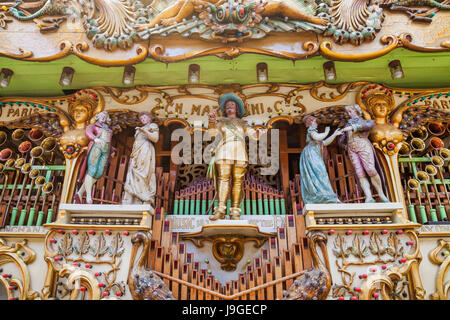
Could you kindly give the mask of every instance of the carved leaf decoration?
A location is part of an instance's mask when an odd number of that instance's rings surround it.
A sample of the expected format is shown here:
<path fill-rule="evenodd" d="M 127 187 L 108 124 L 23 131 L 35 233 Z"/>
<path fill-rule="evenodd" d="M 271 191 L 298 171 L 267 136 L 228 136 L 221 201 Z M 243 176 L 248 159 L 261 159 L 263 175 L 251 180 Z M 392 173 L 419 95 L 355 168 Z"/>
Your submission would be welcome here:
<path fill-rule="evenodd" d="M 382 243 L 382 240 L 378 238 L 375 234 L 372 234 L 372 235 L 369 242 L 369 247 L 372 254 L 377 255 L 384 255 L 386 252 L 386 247 L 385 249 Z"/>
<path fill-rule="evenodd" d="M 398 238 L 394 235 L 396 234 L 391 233 L 391 234 L 388 238 L 388 242 L 387 253 L 392 256 L 397 256 L 397 249 L 399 245 L 398 240 Z"/>
<path fill-rule="evenodd" d="M 350 247 L 352 255 L 356 256 L 354 257 L 359 257 L 359 253 L 356 247 Z"/>
<path fill-rule="evenodd" d="M 347 291 L 346 287 L 341 285 L 340 286 L 336 286 L 333 288 L 332 295 L 334 298 L 344 296 Z"/>
<path fill-rule="evenodd" d="M 108 247 L 109 254 L 110 256 L 117 255 L 117 253 L 122 246 L 123 248 L 123 241 L 120 235 L 116 236 L 116 238 L 115 236 Z"/>
<path fill-rule="evenodd" d="M 363 257 L 367 257 L 370 253 L 371 249 L 370 251 L 369 247 L 365 246 L 363 250 L 362 251 L 362 255 Z"/>
<path fill-rule="evenodd" d="M 68 256 L 73 253 L 73 244 L 72 246 L 73 241 L 72 237 L 70 235 L 66 235 L 61 243 L 61 247 L 58 248 L 58 251 L 60 248 L 62 256 L 63 255 Z"/>
<path fill-rule="evenodd" d="M 90 246 L 90 250 L 93 255 L 98 256 L 96 255 L 100 256 L 104 254 L 109 249 L 107 248 L 109 247 L 105 246 L 105 242 L 104 235 L 102 234 L 100 234 L 96 239 L 93 246 Z"/>
<path fill-rule="evenodd" d="M 74 250 L 75 254 L 79 254 L 80 252 L 80 251 L 77 245 L 74 245 L 73 248 L 73 252 Z"/>
<path fill-rule="evenodd" d="M 350 247 L 344 250 L 344 257 L 347 257 L 345 258 L 349 257 L 349 256 L 352 251 L 353 247 Z"/>
<path fill-rule="evenodd" d="M 395 251 L 392 247 L 388 247 L 387 249 L 387 253 L 392 256 L 395 256 Z"/>
<path fill-rule="evenodd" d="M 336 249 L 332 249 L 333 252 L 336 257 L 339 258 L 342 256 L 340 250 Z"/>
<path fill-rule="evenodd" d="M 84 245 L 82 249 L 82 254 L 86 254 L 88 252 L 90 245 L 89 246 L 89 241 L 85 241 Z"/>

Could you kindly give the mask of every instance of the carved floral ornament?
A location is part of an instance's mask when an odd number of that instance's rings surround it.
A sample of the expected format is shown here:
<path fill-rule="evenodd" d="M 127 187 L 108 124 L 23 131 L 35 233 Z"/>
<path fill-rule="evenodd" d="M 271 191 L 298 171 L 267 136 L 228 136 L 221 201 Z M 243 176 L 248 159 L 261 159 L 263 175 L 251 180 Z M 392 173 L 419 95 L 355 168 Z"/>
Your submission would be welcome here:
<path fill-rule="evenodd" d="M 0 55 L 28 61 L 49 61 L 73 54 L 90 63 L 105 66 L 118 66 L 134 64 L 142 61 L 148 56 L 160 61 L 169 62 L 210 55 L 215 55 L 225 59 L 230 59 L 245 53 L 255 53 L 295 60 L 309 57 L 319 53 L 330 59 L 348 61 L 363 61 L 381 56 L 400 46 L 413 50 L 432 52 L 449 50 L 448 40 L 442 42 L 440 47 L 424 47 L 412 43 L 412 36 L 404 34 L 400 35 L 386 34 L 379 36 L 387 12 L 405 12 L 414 22 L 431 23 L 436 13 L 450 9 L 450 5 L 443 1 L 382 0 L 378 1 L 358 0 L 310 0 L 290 2 L 286 0 L 174 0 L 170 1 L 128 0 L 46 0 L 31 2 L 0 2 L 0 28 L 7 29 L 13 20 L 24 23 L 34 22 L 41 33 L 46 34 L 56 31 L 64 23 L 69 32 L 84 30 L 86 39 L 73 41 L 66 39 L 59 43 L 59 52 L 47 57 L 36 57 L 32 51 L 18 48 L 18 52 L 0 51 Z M 317 33 L 322 40 L 316 43 L 307 40 L 304 44 L 304 53 L 286 52 L 267 49 L 242 47 L 238 45 L 244 41 L 265 38 L 271 33 Z M 161 39 L 172 35 L 209 41 L 213 47 L 203 50 L 197 50 L 178 56 L 166 56 L 163 43 L 148 48 L 144 45 L 150 38 Z M 342 54 L 334 51 L 331 42 L 341 45 L 349 42 L 355 46 L 378 39 L 385 47 L 375 52 L 354 55 Z M 96 58 L 89 54 L 89 47 L 108 51 L 123 50 L 136 50 L 136 56 L 131 58 L 127 56 L 122 59 L 112 60 Z"/>

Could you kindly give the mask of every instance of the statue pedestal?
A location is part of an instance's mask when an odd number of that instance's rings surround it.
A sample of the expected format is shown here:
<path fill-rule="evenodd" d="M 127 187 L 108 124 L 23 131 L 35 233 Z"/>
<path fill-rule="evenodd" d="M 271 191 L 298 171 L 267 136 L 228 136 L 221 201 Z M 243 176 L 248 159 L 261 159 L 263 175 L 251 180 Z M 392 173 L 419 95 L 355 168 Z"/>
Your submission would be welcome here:
<path fill-rule="evenodd" d="M 215 259 L 221 264 L 221 268 L 226 271 L 234 271 L 238 262 L 241 260 L 244 254 L 244 242 L 253 241 L 255 248 L 259 248 L 271 237 L 276 236 L 276 233 L 269 233 L 261 232 L 258 226 L 249 224 L 247 220 L 215 220 L 206 225 L 201 226 L 198 231 L 180 234 L 181 240 L 189 240 L 193 242 L 196 247 L 200 248 L 204 246 L 204 242 L 212 242 L 212 252 Z"/>
<path fill-rule="evenodd" d="M 46 226 L 65 224 L 88 225 L 127 225 L 130 229 L 137 228 L 141 230 L 151 230 L 152 226 L 152 216 L 154 213 L 154 208 L 147 204 L 145 205 L 123 205 L 87 204 L 60 204 L 57 220 L 51 224 L 47 224 Z"/>
<path fill-rule="evenodd" d="M 313 229 L 346 228 L 358 226 L 393 226 L 406 225 L 413 228 L 421 225 L 415 224 L 406 219 L 404 213 L 404 205 L 400 202 L 393 202 L 389 203 L 362 203 L 340 204 L 306 204 L 303 209 L 307 229 Z"/>

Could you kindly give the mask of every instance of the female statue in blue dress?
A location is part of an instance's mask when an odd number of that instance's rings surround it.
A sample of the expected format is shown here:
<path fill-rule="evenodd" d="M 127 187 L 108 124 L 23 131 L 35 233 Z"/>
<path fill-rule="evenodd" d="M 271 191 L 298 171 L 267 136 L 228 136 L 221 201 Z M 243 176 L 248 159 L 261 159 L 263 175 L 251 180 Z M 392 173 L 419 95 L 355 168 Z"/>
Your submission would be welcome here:
<path fill-rule="evenodd" d="M 317 129 L 317 119 L 312 116 L 307 116 L 303 119 L 307 129 L 306 147 L 303 150 L 300 156 L 300 171 L 301 193 L 304 204 L 313 203 L 313 204 L 324 203 L 336 203 L 340 202 L 332 188 L 322 155 L 323 147 L 331 144 L 335 137 L 344 133 L 338 128 L 330 137 L 326 138 L 329 132 L 330 128 L 326 127 L 325 132 L 319 133 Z"/>

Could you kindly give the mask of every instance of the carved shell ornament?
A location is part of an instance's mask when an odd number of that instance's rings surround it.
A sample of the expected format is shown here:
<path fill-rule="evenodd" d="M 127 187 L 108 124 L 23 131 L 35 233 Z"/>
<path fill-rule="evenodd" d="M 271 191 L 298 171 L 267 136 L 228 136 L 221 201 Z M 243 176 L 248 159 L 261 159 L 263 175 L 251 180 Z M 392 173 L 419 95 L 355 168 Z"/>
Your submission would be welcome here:
<path fill-rule="evenodd" d="M 138 27 L 141 37 L 149 37 L 153 35 L 166 36 L 173 33 L 177 33 L 184 37 L 195 36 L 205 40 L 214 40 L 226 43 L 233 42 L 240 42 L 246 39 L 260 39 L 272 32 L 288 32 L 311 31 L 321 34 L 326 28 L 326 20 L 317 16 L 317 6 L 315 2 L 310 0 L 278 1 L 269 1 L 259 0 L 255 1 L 239 0 L 210 0 L 206 1 L 178 0 L 165 9 L 161 2 L 154 5 L 160 10 L 153 11 L 154 15 L 148 25 Z M 180 9 L 177 15 L 170 15 L 170 9 L 180 7 L 184 2 L 192 2 L 193 7 L 191 11 Z"/>
<path fill-rule="evenodd" d="M 239 42 L 249 39 L 260 39 L 273 32 L 298 32 L 311 31 L 331 38 L 339 44 L 349 42 L 357 46 L 366 41 L 372 41 L 382 26 L 384 18 L 383 9 L 408 14 L 412 21 L 430 23 L 438 10 L 450 10 L 447 0 L 364 0 L 191 0 L 41 0 L 32 2 L 12 2 L 0 1 L 0 8 L 4 11 L 0 17 L 0 27 L 5 29 L 11 17 L 21 22 L 34 21 L 42 33 L 56 31 L 62 23 L 69 20 L 82 22 L 87 36 L 93 43 L 95 47 L 111 51 L 119 48 L 125 50 L 131 48 L 135 42 L 149 39 L 152 36 L 167 36 L 171 34 L 178 34 L 184 37 L 197 37 L 204 40 L 220 41 L 224 43 Z"/>

